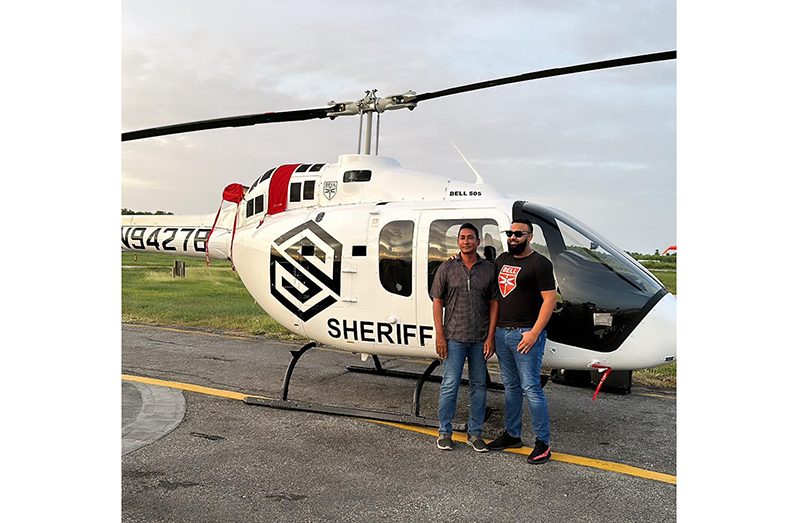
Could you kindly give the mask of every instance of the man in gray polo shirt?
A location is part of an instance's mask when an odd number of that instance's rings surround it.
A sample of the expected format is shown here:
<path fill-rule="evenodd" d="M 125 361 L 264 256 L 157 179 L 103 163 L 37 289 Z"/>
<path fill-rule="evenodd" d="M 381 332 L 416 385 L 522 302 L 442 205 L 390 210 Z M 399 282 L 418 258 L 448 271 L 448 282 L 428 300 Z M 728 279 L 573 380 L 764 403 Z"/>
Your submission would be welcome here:
<path fill-rule="evenodd" d="M 480 243 L 478 229 L 470 223 L 463 223 L 458 233 L 459 256 L 444 262 L 436 272 L 431 290 L 436 336 L 436 352 L 443 361 L 443 373 L 440 393 L 438 414 L 440 425 L 437 447 L 442 450 L 452 450 L 452 421 L 456 408 L 457 396 L 465 360 L 468 360 L 470 395 L 470 410 L 468 424 L 468 444 L 478 452 L 484 452 L 488 450 L 482 438 L 482 430 L 485 414 L 487 369 L 486 360 L 494 354 L 494 339 L 498 309 L 498 287 L 494 263 L 479 257 L 476 250 Z"/>

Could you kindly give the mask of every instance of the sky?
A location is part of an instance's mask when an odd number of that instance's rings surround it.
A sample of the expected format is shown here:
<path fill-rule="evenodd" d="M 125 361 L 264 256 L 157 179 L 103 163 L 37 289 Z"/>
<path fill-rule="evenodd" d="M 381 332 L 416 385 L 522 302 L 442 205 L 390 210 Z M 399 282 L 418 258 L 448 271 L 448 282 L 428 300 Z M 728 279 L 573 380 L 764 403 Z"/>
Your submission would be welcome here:
<path fill-rule="evenodd" d="M 537 70 L 676 49 L 676 7 L 674 1 L 467 1 L 440 2 L 402 1 L 382 3 L 302 1 L 296 2 L 127 1 L 122 3 L 122 130 L 126 131 L 190 121 L 263 112 L 322 107 L 330 101 L 358 100 L 368 88 L 383 96 L 413 90 L 420 93 Z M 420 103 L 414 111 L 392 111 L 382 116 L 379 152 L 412 169 L 472 181 L 474 176 L 451 144 L 456 144 L 486 181 L 511 198 L 553 206 L 585 222 L 624 250 L 653 253 L 676 243 L 676 60 L 534 81 L 456 95 Z M 165 210 L 180 214 L 215 213 L 223 187 L 234 181 L 249 185 L 256 176 L 279 164 L 335 162 L 338 155 L 357 152 L 358 117 L 204 131 L 122 143 L 122 206 L 139 211 Z"/>

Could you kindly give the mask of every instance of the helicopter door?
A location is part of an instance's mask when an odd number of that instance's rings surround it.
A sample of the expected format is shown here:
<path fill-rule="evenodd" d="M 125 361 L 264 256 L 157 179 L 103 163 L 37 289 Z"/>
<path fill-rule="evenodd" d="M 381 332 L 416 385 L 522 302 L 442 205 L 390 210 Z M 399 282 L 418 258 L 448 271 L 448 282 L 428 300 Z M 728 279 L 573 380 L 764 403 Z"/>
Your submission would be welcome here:
<path fill-rule="evenodd" d="M 436 209 L 423 212 L 419 223 L 418 244 L 417 286 L 418 290 L 417 311 L 419 324 L 434 325 L 432 313 L 432 300 L 429 294 L 435 274 L 441 264 L 459 252 L 457 237 L 461 224 L 468 222 L 479 228 L 480 244 L 477 250 L 482 258 L 493 259 L 506 250 L 505 242 L 501 241 L 500 232 L 509 228 L 509 219 L 507 215 L 495 209 L 484 209 L 468 210 L 458 209 L 446 210 Z"/>
<path fill-rule="evenodd" d="M 390 339 L 390 343 L 415 346 L 419 344 L 418 332 L 414 326 L 416 322 L 416 287 L 414 283 L 417 279 L 415 260 L 418 252 L 416 240 L 418 232 L 417 221 L 417 213 L 403 209 L 393 209 L 387 205 L 377 204 L 370 213 L 368 230 L 369 270 L 363 274 L 362 308 L 364 315 L 373 321 L 392 325 L 402 325 L 403 336 Z M 386 344 L 389 339 L 378 336 L 375 342 L 387 348 L 396 348 Z M 413 338 L 407 334 L 412 333 Z"/>

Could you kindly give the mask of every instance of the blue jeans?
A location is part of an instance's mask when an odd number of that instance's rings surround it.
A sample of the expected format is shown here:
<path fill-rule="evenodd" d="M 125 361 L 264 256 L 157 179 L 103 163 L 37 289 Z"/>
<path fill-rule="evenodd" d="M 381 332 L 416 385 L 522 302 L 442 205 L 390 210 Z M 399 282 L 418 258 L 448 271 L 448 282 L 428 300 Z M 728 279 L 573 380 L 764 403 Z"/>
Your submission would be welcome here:
<path fill-rule="evenodd" d="M 447 340 L 448 355 L 443 364 L 443 373 L 440 391 L 438 415 L 440 424 L 439 433 L 451 435 L 453 431 L 451 423 L 455 413 L 457 398 L 465 360 L 468 359 L 470 398 L 469 418 L 467 428 L 469 434 L 475 436 L 481 436 L 485 416 L 487 368 L 483 353 L 484 342 L 461 342 L 453 340 Z"/>
<path fill-rule="evenodd" d="M 548 444 L 550 440 L 550 422 L 547 401 L 541 386 L 540 374 L 546 338 L 546 330 L 541 333 L 532 349 L 525 354 L 518 352 L 517 347 L 521 340 L 523 334 L 532 328 L 505 328 L 497 327 L 495 338 L 496 354 L 499 361 L 505 392 L 505 429 L 510 436 L 521 437 L 523 395 L 527 398 L 534 432 L 537 438 L 542 440 Z"/>

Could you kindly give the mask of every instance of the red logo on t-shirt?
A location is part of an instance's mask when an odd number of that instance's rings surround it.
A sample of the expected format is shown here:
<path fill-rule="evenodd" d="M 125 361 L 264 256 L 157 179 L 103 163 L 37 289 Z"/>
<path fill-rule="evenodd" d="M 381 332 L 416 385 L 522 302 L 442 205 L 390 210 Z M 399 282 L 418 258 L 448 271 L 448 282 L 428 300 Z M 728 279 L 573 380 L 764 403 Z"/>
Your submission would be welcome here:
<path fill-rule="evenodd" d="M 504 265 L 501 270 L 498 276 L 498 283 L 500 291 L 503 297 L 506 297 L 516 286 L 516 282 L 517 276 L 521 269 L 520 267 Z"/>

